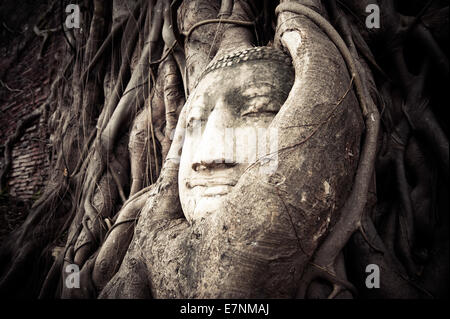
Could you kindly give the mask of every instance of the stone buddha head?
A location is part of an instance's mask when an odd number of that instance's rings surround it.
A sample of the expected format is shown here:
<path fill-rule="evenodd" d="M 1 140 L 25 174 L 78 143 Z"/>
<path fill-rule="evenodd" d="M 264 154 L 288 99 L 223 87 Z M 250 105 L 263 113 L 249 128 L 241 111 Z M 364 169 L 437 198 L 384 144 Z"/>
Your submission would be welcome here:
<path fill-rule="evenodd" d="M 287 98 L 294 81 L 294 71 L 290 57 L 279 50 L 268 47 L 256 47 L 232 53 L 212 61 L 201 76 L 186 105 L 186 128 L 178 175 L 180 200 L 184 214 L 189 221 L 199 219 L 217 209 L 232 190 L 247 167 L 275 149 L 269 145 L 277 144 L 276 133 L 268 130 L 270 124 Z"/>

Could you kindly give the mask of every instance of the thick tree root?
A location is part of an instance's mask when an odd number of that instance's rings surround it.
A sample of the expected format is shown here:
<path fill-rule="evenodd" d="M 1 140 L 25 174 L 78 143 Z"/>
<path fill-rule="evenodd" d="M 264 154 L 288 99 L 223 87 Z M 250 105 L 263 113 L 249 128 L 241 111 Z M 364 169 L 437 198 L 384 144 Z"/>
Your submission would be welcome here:
<path fill-rule="evenodd" d="M 313 20 L 330 38 L 336 45 L 340 51 L 349 69 L 350 74 L 355 78 L 355 84 L 357 96 L 366 125 L 366 135 L 352 191 L 345 205 L 341 210 L 341 216 L 332 231 L 325 240 L 316 252 L 313 258 L 315 265 L 325 273 L 334 275 L 336 272 L 334 268 L 338 256 L 347 243 L 353 233 L 359 229 L 361 225 L 361 220 L 367 200 L 367 196 L 374 171 L 375 162 L 379 129 L 379 116 L 378 111 L 369 94 L 368 90 L 363 86 L 363 82 L 359 71 L 350 52 L 341 37 L 331 25 L 319 14 L 305 6 L 295 3 L 282 3 L 277 7 L 276 12 L 279 13 L 286 11 L 302 14 Z M 306 290 L 304 286 L 308 287 L 311 282 L 318 274 L 312 273 L 306 282 L 300 284 L 300 296 L 305 297 Z M 334 279 L 334 287 L 339 290 L 345 286 L 336 279 Z M 286 45 L 295 59 L 295 50 L 286 39 Z"/>

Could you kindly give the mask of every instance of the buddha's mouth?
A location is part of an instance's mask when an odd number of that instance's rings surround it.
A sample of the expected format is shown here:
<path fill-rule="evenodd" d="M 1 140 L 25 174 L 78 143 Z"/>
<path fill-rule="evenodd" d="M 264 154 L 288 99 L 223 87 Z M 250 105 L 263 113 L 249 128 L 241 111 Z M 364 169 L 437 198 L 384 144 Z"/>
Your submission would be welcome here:
<path fill-rule="evenodd" d="M 197 177 L 193 178 L 186 179 L 186 184 L 185 184 L 187 188 L 192 189 L 197 187 L 202 189 L 202 193 L 201 195 L 206 197 L 221 196 L 228 194 L 231 190 L 237 183 L 237 180 L 228 178 L 214 177 L 215 178 L 210 177 L 210 178 Z"/>
<path fill-rule="evenodd" d="M 237 180 L 228 178 L 214 177 L 210 177 L 206 178 L 202 177 L 197 177 L 193 178 L 189 178 L 185 179 L 186 185 L 186 187 L 191 188 L 193 188 L 199 186 L 205 187 L 222 186 L 235 186 L 237 182 Z"/>

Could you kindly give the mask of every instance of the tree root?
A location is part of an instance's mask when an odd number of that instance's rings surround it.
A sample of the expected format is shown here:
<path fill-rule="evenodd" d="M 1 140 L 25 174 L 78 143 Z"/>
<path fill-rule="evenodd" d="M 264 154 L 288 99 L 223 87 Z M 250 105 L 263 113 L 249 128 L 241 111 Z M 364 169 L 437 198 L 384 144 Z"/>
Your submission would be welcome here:
<path fill-rule="evenodd" d="M 313 281 L 322 279 L 332 284 L 332 292 L 328 295 L 327 299 L 333 299 L 342 292 L 349 290 L 355 298 L 357 295 L 357 291 L 353 284 L 346 280 L 339 279 L 335 272 L 330 272 L 330 268 L 324 267 L 311 262 L 309 265 L 312 266 L 307 268 L 302 276 L 301 283 L 299 290 L 297 294 L 296 298 L 301 299 L 305 299 L 308 294 L 308 289 Z"/>
<path fill-rule="evenodd" d="M 318 249 L 313 258 L 313 263 L 319 267 L 326 274 L 335 274 L 335 264 L 338 256 L 347 243 L 353 233 L 359 229 L 364 210 L 367 200 L 367 196 L 374 171 L 374 165 L 376 156 L 379 127 L 379 116 L 378 111 L 363 83 L 360 73 L 355 63 L 355 59 L 338 33 L 323 17 L 314 11 L 300 4 L 288 2 L 280 4 L 276 9 L 276 13 L 280 13 L 286 11 L 305 15 L 316 23 L 329 37 L 334 42 L 341 53 L 349 69 L 350 74 L 355 78 L 356 93 L 366 126 L 366 135 L 351 194 L 350 195 L 341 211 L 341 216 L 337 222 L 333 230 Z M 306 281 L 300 284 L 300 295 L 303 295 L 310 283 L 317 275 L 313 273 Z M 334 279 L 333 291 L 338 291 L 344 287 L 344 283 Z M 296 55 L 292 51 L 290 55 Z"/>
<path fill-rule="evenodd" d="M 106 51 L 112 44 L 115 40 L 119 40 L 126 25 L 131 17 L 127 17 L 129 18 L 124 19 L 117 25 L 113 28 L 104 41 L 101 46 L 97 51 L 94 57 L 91 59 L 89 64 L 83 72 L 81 76 L 81 82 L 84 82 L 88 74 L 92 70 L 102 57 Z M 138 2 L 132 14 L 134 18 L 139 11 L 141 7 L 139 2 Z M 140 21 L 136 24 L 140 25 Z"/>

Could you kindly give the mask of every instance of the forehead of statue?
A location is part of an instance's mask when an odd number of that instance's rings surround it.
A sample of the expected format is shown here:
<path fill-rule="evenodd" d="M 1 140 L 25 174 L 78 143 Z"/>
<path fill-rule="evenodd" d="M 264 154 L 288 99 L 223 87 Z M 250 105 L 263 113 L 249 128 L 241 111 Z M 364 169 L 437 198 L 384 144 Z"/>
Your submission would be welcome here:
<path fill-rule="evenodd" d="M 199 84 L 208 85 L 235 85 L 251 82 L 267 81 L 278 82 L 282 79 L 289 79 L 291 76 L 290 67 L 282 64 L 278 61 L 264 60 L 253 60 L 251 61 L 235 64 L 229 67 L 220 68 L 210 71 L 205 75 L 204 75 Z"/>
<path fill-rule="evenodd" d="M 229 104 L 238 106 L 242 100 L 248 99 L 256 95 L 262 95 L 269 96 L 273 99 L 281 99 L 289 93 L 291 79 L 292 77 L 287 68 L 277 63 L 271 61 L 260 60 L 237 64 L 231 67 L 221 68 L 212 71 L 205 75 L 198 84 L 191 97 L 189 103 L 189 108 L 198 107 L 213 106 L 217 100 L 222 98 Z"/>

